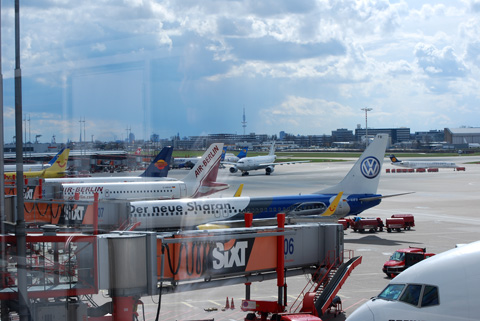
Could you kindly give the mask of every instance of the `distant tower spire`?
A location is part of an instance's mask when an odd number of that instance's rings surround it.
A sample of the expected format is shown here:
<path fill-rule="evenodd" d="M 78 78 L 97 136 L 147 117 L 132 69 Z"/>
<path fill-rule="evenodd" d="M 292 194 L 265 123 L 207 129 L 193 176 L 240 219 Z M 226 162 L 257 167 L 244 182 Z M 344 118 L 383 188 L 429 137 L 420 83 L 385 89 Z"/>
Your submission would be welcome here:
<path fill-rule="evenodd" d="M 243 131 L 243 135 L 247 134 L 245 132 L 247 125 L 246 125 L 247 123 L 245 113 L 245 108 L 243 108 L 243 119 L 242 123 Z"/>

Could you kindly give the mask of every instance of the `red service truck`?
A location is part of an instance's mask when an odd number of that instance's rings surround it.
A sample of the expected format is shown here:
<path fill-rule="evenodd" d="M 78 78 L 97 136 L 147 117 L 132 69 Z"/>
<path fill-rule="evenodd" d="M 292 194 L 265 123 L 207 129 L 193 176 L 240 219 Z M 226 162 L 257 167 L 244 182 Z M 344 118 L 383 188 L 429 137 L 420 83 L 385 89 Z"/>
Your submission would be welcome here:
<path fill-rule="evenodd" d="M 356 217 L 353 221 L 352 227 L 355 232 L 358 231 L 362 233 L 366 230 L 371 231 L 369 232 L 383 231 L 384 224 L 381 218 L 364 218 Z"/>
<path fill-rule="evenodd" d="M 426 248 L 413 247 L 409 247 L 409 248 L 397 250 L 392 255 L 389 259 L 383 266 L 383 272 L 389 277 L 393 278 L 400 273 L 409 267 L 427 258 L 436 255 L 433 253 L 426 253 Z"/>

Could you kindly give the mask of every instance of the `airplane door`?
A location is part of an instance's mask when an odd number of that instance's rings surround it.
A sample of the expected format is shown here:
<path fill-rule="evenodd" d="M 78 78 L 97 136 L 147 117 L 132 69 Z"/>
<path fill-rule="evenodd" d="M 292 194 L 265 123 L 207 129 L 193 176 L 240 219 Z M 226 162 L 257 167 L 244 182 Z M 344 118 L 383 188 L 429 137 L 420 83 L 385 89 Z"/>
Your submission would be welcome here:
<path fill-rule="evenodd" d="M 179 189 L 180 189 L 179 198 L 183 198 L 187 196 L 187 191 L 186 184 L 180 184 Z"/>

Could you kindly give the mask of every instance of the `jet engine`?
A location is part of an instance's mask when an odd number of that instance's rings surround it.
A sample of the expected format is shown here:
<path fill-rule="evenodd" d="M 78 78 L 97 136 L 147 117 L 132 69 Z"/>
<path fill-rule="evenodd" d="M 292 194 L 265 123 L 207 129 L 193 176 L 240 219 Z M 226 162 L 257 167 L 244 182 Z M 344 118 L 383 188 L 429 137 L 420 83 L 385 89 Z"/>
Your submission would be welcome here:
<path fill-rule="evenodd" d="M 229 171 L 231 172 L 229 173 L 235 173 L 239 170 L 235 167 L 230 167 Z"/>
<path fill-rule="evenodd" d="M 265 168 L 266 175 L 269 175 L 274 172 L 274 166 L 269 166 Z"/>

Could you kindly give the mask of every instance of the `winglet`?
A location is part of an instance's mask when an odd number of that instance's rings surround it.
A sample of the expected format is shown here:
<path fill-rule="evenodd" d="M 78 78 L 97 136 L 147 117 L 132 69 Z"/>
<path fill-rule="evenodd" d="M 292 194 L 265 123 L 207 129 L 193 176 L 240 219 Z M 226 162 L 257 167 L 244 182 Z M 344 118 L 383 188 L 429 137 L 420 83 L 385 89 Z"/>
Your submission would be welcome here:
<path fill-rule="evenodd" d="M 331 216 L 335 211 L 341 199 L 341 197 L 343 194 L 343 192 L 339 192 L 335 198 L 325 212 L 320 215 L 321 216 Z"/>
<path fill-rule="evenodd" d="M 240 197 L 243 190 L 243 188 L 244 184 L 240 184 L 239 188 L 237 190 L 234 195 L 234 197 Z"/>

